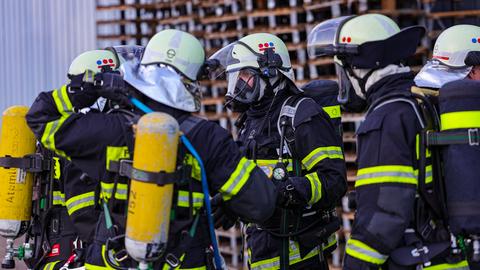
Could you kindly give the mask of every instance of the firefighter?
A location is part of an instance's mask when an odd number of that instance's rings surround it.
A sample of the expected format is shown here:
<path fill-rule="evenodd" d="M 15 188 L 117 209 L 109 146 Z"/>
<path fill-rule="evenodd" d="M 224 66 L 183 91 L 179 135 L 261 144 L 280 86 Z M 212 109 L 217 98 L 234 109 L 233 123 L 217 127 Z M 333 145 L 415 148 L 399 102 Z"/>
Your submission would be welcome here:
<path fill-rule="evenodd" d="M 38 138 L 44 138 L 41 142 L 47 147 L 68 158 L 92 179 L 113 185 L 102 187 L 99 203 L 103 210 L 97 225 L 94 241 L 87 253 L 86 269 L 111 269 L 106 264 L 111 262 L 120 266 L 131 266 L 122 247 L 106 250 L 107 240 L 121 235 L 124 229 L 128 183 L 124 177 L 111 172 L 114 162 L 132 157 L 134 137 L 133 126 L 146 107 L 169 114 L 177 120 L 181 127 L 186 125 L 190 127 L 186 135 L 202 158 L 211 190 L 223 196 L 224 206 L 248 222 L 262 222 L 273 213 L 275 202 L 275 190 L 262 171 L 241 155 L 239 149 L 227 131 L 212 122 L 193 117 L 191 113 L 199 110 L 200 99 L 197 77 L 204 62 L 204 51 L 199 41 L 190 34 L 176 30 L 165 30 L 158 33 L 149 41 L 140 63 L 132 61 L 122 65 L 124 77 L 133 87 L 124 84 L 122 76 L 116 73 L 106 72 L 95 75 L 93 82 L 86 72 L 80 89 L 69 91 L 65 88 L 41 93 L 32 106 L 26 120 Z M 192 168 L 185 182 L 177 188 L 173 206 L 176 211 L 171 226 L 168 249 L 182 269 L 204 269 L 209 263 L 206 250 L 210 244 L 203 208 L 203 195 L 199 178 L 200 173 L 198 164 L 192 156 L 181 150 L 180 163 Z M 77 109 L 90 106 L 102 95 L 132 110 L 117 110 L 107 114 L 95 112 L 79 113 Z M 187 245 L 181 245 L 182 232 L 193 225 L 192 215 L 201 217 L 194 239 Z M 157 267 L 174 268 L 171 258 L 165 265 L 165 257 Z M 185 250 L 178 251 L 175 247 L 181 247 Z M 133 105 L 128 97 L 136 101 Z"/>
<path fill-rule="evenodd" d="M 52 198 L 52 208 L 41 226 L 44 226 L 45 236 L 49 245 L 48 253 L 34 262 L 35 269 L 59 269 L 63 267 L 76 267 L 83 264 L 83 259 L 85 248 L 92 240 L 99 213 L 98 209 L 94 207 L 93 199 L 96 186 L 95 182 L 67 159 L 57 154 L 52 159 L 53 180 L 51 189 L 46 189 L 52 192 L 51 196 L 46 196 Z M 62 86 L 72 89 L 81 86 L 76 84 L 81 81 L 86 70 L 97 72 L 106 67 L 114 69 L 119 68 L 118 59 L 110 50 L 93 50 L 82 53 L 72 61 L 67 74 L 69 81 L 68 85 Z M 100 97 L 89 109 L 101 111 L 105 106 L 106 100 Z M 82 203 L 76 203 L 81 197 Z"/>
<path fill-rule="evenodd" d="M 344 102 L 355 100 L 357 110 L 368 109 L 365 119 L 357 130 L 357 146 L 358 170 L 355 184 L 357 209 L 351 236 L 347 243 L 344 269 L 419 269 L 468 269 L 467 263 L 458 256 L 451 254 L 450 245 L 450 235 L 443 220 L 441 204 L 431 191 L 438 182 L 432 175 L 431 155 L 421 147 L 418 136 L 427 125 L 414 99 L 409 96 L 414 77 L 409 67 L 403 65 L 402 61 L 415 53 L 417 45 L 425 31 L 423 27 L 413 26 L 400 30 L 394 21 L 385 16 L 377 14 L 350 16 L 328 20 L 316 26 L 308 36 L 308 52 L 315 56 L 334 56 L 341 88 L 338 99 Z M 422 156 L 426 157 L 426 161 L 420 162 Z"/>
<path fill-rule="evenodd" d="M 336 243 L 334 232 L 338 229 L 338 221 L 335 216 L 334 208 L 346 191 L 346 169 L 340 139 L 328 115 L 313 99 L 305 97 L 296 85 L 287 47 L 277 36 L 265 33 L 259 33 L 246 36 L 215 53 L 208 62 L 217 69 L 211 75 L 216 76 L 225 71 L 228 87 L 226 97 L 226 105 L 231 109 L 242 113 L 238 139 L 247 158 L 261 167 L 277 186 L 277 209 L 271 220 L 265 224 L 250 224 L 247 229 L 247 238 L 250 269 L 329 269 L 325 256 L 335 249 Z"/>
<path fill-rule="evenodd" d="M 415 78 L 415 82 L 417 86 L 438 89 L 449 82 L 466 78 L 474 80 L 480 80 L 480 27 L 473 25 L 455 25 L 443 31 L 437 39 L 435 44 L 432 58 L 422 69 Z"/>

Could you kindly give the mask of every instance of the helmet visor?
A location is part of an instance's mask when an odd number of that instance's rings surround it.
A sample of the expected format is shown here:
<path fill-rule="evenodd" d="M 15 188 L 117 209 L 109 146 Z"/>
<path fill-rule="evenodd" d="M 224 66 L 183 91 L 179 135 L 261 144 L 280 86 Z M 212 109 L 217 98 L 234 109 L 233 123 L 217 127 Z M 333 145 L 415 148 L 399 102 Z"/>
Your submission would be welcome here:
<path fill-rule="evenodd" d="M 258 100 L 261 95 L 260 94 L 261 89 L 260 82 L 261 79 L 258 71 L 250 68 L 246 68 L 240 70 L 227 72 L 227 76 L 228 86 L 227 90 L 226 97 L 234 102 L 245 104 L 250 104 Z"/>
<path fill-rule="evenodd" d="M 209 68 L 209 75 L 210 79 L 215 79 L 219 77 L 226 72 L 233 72 L 248 67 L 255 68 L 259 68 L 258 60 L 259 54 L 258 54 L 245 44 L 242 42 L 235 42 L 221 49 L 208 58 L 207 62 L 211 64 L 213 68 Z"/>
<path fill-rule="evenodd" d="M 345 70 L 342 66 L 337 63 L 336 62 L 335 67 L 338 80 L 339 90 L 338 97 L 337 99 L 340 104 L 346 104 L 348 101 L 350 92 L 355 90 L 352 89 L 353 87 L 347 75 Z"/>
<path fill-rule="evenodd" d="M 341 28 L 341 26 L 353 16 L 344 16 L 332 19 L 323 22 L 314 27 L 308 35 L 307 42 L 307 47 L 308 53 L 310 57 L 327 56 L 332 56 L 342 51 L 339 47 L 338 40 L 338 34 Z M 342 47 L 350 46 L 351 47 L 356 47 L 356 45 L 343 45 Z"/>
<path fill-rule="evenodd" d="M 145 48 L 143 46 L 135 45 L 120 45 L 116 46 L 108 47 L 107 49 L 115 53 L 119 61 L 120 65 L 127 61 L 140 61 L 142 57 Z"/>

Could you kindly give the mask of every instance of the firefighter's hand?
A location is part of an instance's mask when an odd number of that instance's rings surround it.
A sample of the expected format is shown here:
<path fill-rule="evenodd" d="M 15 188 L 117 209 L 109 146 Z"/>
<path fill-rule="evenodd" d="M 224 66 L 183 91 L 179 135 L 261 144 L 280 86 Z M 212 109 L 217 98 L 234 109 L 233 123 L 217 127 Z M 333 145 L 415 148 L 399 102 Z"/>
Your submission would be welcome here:
<path fill-rule="evenodd" d="M 123 79 L 123 76 L 119 72 L 109 71 L 100 73 L 95 76 L 95 85 L 97 89 L 98 94 L 103 97 L 109 100 L 114 101 L 120 104 L 120 105 L 124 105 L 129 104 L 128 100 L 128 96 L 127 85 Z"/>
<path fill-rule="evenodd" d="M 288 178 L 288 179 L 277 184 L 276 188 L 277 194 L 277 198 L 276 202 L 278 207 L 289 209 L 300 209 L 306 206 L 308 204 L 304 198 L 299 192 L 296 187 L 296 185 L 292 179 L 293 178 Z"/>
<path fill-rule="evenodd" d="M 228 210 L 228 208 L 225 204 L 220 194 L 216 194 L 211 200 L 211 202 L 215 229 L 221 227 L 225 230 L 227 230 L 234 226 L 238 218 Z"/>
<path fill-rule="evenodd" d="M 85 73 L 77 75 L 70 76 L 70 82 L 68 86 L 68 94 L 72 104 L 76 111 L 84 108 L 89 107 L 94 104 L 94 102 L 98 99 L 99 95 L 96 90 L 94 86 L 93 79 L 93 72 L 87 70 Z"/>

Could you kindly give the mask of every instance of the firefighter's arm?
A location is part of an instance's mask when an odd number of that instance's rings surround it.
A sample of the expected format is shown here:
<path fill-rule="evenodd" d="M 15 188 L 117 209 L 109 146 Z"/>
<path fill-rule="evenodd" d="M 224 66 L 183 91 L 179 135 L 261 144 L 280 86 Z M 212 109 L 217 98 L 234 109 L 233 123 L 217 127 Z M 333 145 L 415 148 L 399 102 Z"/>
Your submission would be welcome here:
<path fill-rule="evenodd" d="M 394 112 L 403 109 L 398 107 L 389 114 L 371 114 L 358 130 L 358 156 L 359 168 L 355 185 L 356 189 L 357 209 L 351 238 L 347 243 L 345 265 L 345 269 L 373 269 L 378 268 L 387 260 L 390 253 L 400 245 L 403 234 L 412 220 L 417 183 L 414 161 L 415 157 L 415 116 Z"/>
<path fill-rule="evenodd" d="M 125 121 L 121 115 L 106 115 L 101 113 L 89 112 L 85 114 L 74 112 L 72 102 L 65 85 L 60 88 L 53 91 L 40 93 L 32 105 L 26 117 L 27 123 L 43 146 L 55 152 L 59 155 L 66 158 L 75 157 L 86 157 L 97 154 L 100 147 L 106 147 L 102 144 L 116 144 L 112 140 L 121 140 L 123 128 L 121 121 Z"/>
<path fill-rule="evenodd" d="M 346 168 L 340 138 L 336 135 L 334 127 L 324 112 L 320 112 L 312 116 L 297 124 L 295 132 L 295 153 L 301 161 L 303 169 L 308 173 L 303 177 L 291 177 L 290 179 L 295 186 L 295 190 L 299 195 L 303 197 L 303 201 L 310 205 L 315 205 L 315 207 L 324 208 L 335 206 L 345 193 L 347 188 L 346 177 Z"/>
<path fill-rule="evenodd" d="M 232 212 L 243 220 L 248 222 L 261 223 L 266 220 L 273 214 L 275 207 L 275 187 L 263 172 L 251 161 L 242 156 L 238 147 L 229 133 L 224 129 L 214 123 L 205 121 L 204 125 L 191 135 L 197 138 L 201 138 L 202 142 L 196 146 L 205 163 L 208 181 L 212 189 L 221 194 L 226 206 Z"/>

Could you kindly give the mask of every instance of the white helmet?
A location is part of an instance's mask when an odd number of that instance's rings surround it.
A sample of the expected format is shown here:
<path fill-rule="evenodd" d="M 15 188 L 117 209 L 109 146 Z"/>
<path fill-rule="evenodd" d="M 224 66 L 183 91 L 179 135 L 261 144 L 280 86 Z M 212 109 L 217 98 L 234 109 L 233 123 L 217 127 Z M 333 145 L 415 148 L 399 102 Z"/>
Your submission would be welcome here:
<path fill-rule="evenodd" d="M 480 27 L 472 25 L 456 25 L 444 30 L 437 39 L 434 47 L 432 59 L 422 68 L 415 78 L 415 82 L 417 86 L 438 89 L 449 82 L 466 78 L 474 65 L 480 65 Z"/>
<path fill-rule="evenodd" d="M 179 30 L 167 29 L 155 34 L 148 43 L 141 61 L 141 64 L 145 65 L 154 64 L 165 64 L 173 67 L 184 76 L 185 76 L 192 81 L 196 81 L 200 71 L 205 61 L 205 53 L 202 45 L 197 38 L 190 34 Z"/>
<path fill-rule="evenodd" d="M 185 111 L 194 112 L 200 110 L 200 105 L 201 93 L 198 85 L 196 82 L 205 61 L 205 53 L 200 41 L 190 34 L 179 30 L 169 29 L 160 32 L 153 36 L 147 45 L 139 64 L 134 61 L 129 61 L 124 64 L 120 68 L 124 76 L 124 80 L 148 97 L 162 104 Z"/>
<path fill-rule="evenodd" d="M 472 25 L 456 25 L 444 30 L 437 39 L 433 50 L 433 54 L 432 58 L 448 66 L 456 68 L 464 67 L 467 65 L 465 61 L 469 52 L 480 52 L 480 27 Z M 480 63 L 475 64 L 480 66 Z"/>
<path fill-rule="evenodd" d="M 116 55 L 112 51 L 106 50 L 90 50 L 92 51 L 87 51 L 77 56 L 72 62 L 70 66 L 68 71 L 68 75 L 78 75 L 83 73 L 88 70 L 89 70 L 95 73 L 98 73 L 102 71 L 102 69 L 109 68 L 113 70 L 117 69 L 121 65 Z"/>
<path fill-rule="evenodd" d="M 264 96 L 266 85 L 270 84 L 274 91 L 278 91 L 279 87 L 273 87 L 274 83 L 280 82 L 278 75 L 283 74 L 291 83 L 295 87 L 294 91 L 301 92 L 295 85 L 294 73 L 292 68 L 288 50 L 285 44 L 281 39 L 274 35 L 266 33 L 257 33 L 248 35 L 233 43 L 223 48 L 210 57 L 207 62 L 215 66 L 216 69 L 210 73 L 211 77 L 215 78 L 226 71 L 227 76 L 228 86 L 226 98 L 232 100 L 227 103 L 228 105 L 234 101 L 243 105 L 243 108 L 247 107 L 252 103 L 258 101 Z"/>

